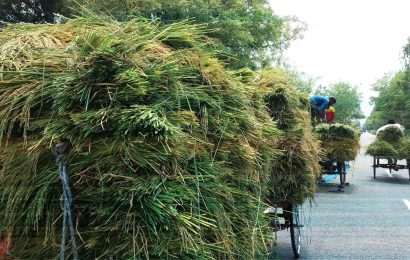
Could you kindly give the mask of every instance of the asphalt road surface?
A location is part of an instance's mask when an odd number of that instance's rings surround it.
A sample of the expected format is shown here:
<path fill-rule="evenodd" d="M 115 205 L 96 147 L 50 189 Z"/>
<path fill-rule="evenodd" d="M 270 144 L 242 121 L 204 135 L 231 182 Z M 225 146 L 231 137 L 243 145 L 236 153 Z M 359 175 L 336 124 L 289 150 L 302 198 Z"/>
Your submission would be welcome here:
<path fill-rule="evenodd" d="M 320 186 L 313 203 L 304 205 L 304 220 L 302 252 L 300 259 L 410 259 L 410 184 L 408 170 L 392 171 L 391 175 L 385 169 L 377 168 L 377 179 L 373 179 L 372 158 L 364 155 L 364 147 L 373 141 L 375 136 L 365 132 L 361 138 L 362 149 L 359 155 L 348 170 L 347 181 L 350 185 L 344 188 L 344 192 L 336 192 L 339 178 Z M 271 259 L 293 259 L 293 255 L 290 240 L 290 234 L 286 231 L 279 231 L 278 236 L 278 245 Z"/>

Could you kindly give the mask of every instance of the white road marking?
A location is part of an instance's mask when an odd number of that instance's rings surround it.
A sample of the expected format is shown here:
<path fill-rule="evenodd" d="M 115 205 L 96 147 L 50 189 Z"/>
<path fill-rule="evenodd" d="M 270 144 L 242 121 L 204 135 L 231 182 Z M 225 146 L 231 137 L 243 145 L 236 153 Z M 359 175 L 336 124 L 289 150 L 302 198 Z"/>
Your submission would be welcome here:
<path fill-rule="evenodd" d="M 385 169 L 385 171 L 389 177 L 393 177 L 393 175 L 391 174 L 389 170 Z"/>
<path fill-rule="evenodd" d="M 409 210 L 410 210 L 410 201 L 409 200 L 403 199 L 403 201 Z"/>

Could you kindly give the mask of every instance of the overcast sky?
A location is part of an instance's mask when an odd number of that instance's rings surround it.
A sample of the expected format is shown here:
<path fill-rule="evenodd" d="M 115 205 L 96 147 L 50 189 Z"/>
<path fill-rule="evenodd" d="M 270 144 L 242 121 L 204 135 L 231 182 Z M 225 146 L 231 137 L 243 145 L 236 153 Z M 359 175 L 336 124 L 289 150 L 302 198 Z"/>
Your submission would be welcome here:
<path fill-rule="evenodd" d="M 281 16 L 290 15 L 295 15 L 302 21 L 306 22 L 308 26 L 303 39 L 292 42 L 290 47 L 285 53 L 288 62 L 299 70 L 313 77 L 319 77 L 317 84 L 328 85 L 333 82 L 344 81 L 358 86 L 363 98 L 363 104 L 362 109 L 366 115 L 370 114 L 371 108 L 368 104 L 370 96 L 375 94 L 370 91 L 372 84 L 386 73 L 402 69 L 401 52 L 410 34 L 410 0 L 404 0 L 342 0 L 269 0 L 274 12 Z"/>

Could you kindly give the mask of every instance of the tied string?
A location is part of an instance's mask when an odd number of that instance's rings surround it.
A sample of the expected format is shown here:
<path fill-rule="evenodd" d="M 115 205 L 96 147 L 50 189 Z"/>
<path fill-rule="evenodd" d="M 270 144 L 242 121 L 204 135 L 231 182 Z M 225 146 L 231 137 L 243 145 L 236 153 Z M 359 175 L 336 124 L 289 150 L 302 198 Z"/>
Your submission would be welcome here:
<path fill-rule="evenodd" d="M 56 144 L 52 149 L 52 154 L 55 156 L 58 167 L 59 175 L 62 182 L 62 187 L 63 191 L 62 198 L 60 204 L 63 214 L 62 236 L 60 254 L 60 259 L 63 260 L 65 259 L 67 225 L 69 227 L 71 244 L 73 257 L 75 260 L 79 259 L 78 258 L 77 248 L 74 233 L 74 227 L 71 213 L 72 195 L 70 188 L 68 175 L 67 172 L 67 165 L 65 157 L 65 153 L 68 151 L 70 144 L 68 139 L 63 138 L 60 143 Z"/>

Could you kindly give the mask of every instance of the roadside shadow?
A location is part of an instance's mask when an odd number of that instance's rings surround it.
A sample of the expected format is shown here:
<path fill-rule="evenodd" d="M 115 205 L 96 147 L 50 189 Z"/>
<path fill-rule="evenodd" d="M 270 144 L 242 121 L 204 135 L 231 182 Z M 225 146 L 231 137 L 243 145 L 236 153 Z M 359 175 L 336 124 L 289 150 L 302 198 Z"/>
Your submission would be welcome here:
<path fill-rule="evenodd" d="M 379 176 L 376 175 L 376 179 L 375 180 L 372 176 L 370 181 L 373 182 L 385 183 L 399 185 L 410 185 L 410 181 L 408 177 L 394 176 L 393 174 L 393 177 L 386 177 L 381 175 Z"/>
<path fill-rule="evenodd" d="M 330 193 L 341 194 L 352 194 L 355 189 L 353 184 L 348 183 L 348 185 L 342 186 L 337 182 L 329 182 L 327 183 L 318 183 L 318 188 L 316 192 L 317 193 L 325 193 L 332 194 Z"/>

